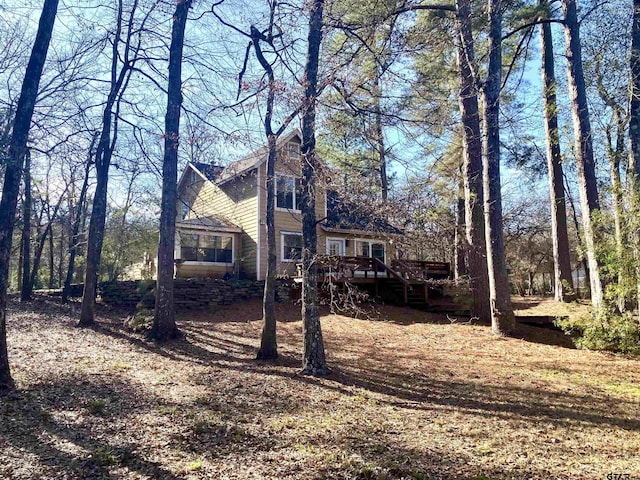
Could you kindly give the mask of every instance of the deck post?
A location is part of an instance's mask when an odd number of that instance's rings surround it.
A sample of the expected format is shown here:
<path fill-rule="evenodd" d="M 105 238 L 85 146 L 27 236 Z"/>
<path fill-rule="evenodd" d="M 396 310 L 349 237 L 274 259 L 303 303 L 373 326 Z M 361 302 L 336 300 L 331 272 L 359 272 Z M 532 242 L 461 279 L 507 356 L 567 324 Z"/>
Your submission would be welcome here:
<path fill-rule="evenodd" d="M 379 287 L 378 272 L 376 266 L 377 265 L 374 265 L 374 269 L 375 295 L 376 299 L 380 298 L 379 297 Z"/>
<path fill-rule="evenodd" d="M 404 291 L 404 305 L 407 305 L 408 303 L 408 287 L 407 283 L 403 283 Z"/>

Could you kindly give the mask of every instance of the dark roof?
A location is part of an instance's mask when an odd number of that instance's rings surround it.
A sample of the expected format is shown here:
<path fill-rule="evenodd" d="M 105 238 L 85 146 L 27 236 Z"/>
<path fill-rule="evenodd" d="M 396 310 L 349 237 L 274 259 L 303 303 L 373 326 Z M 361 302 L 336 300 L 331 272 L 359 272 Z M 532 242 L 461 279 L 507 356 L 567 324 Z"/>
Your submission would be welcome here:
<path fill-rule="evenodd" d="M 215 181 L 221 183 L 254 169 L 267 160 L 268 150 L 268 146 L 263 146 L 237 161 L 233 162 L 223 169 L 220 174 L 216 177 Z M 300 133 L 297 129 L 284 136 L 278 138 L 276 148 L 280 149 L 284 145 L 294 138 L 296 137 L 300 138 Z"/>
<path fill-rule="evenodd" d="M 236 225 L 222 218 L 214 216 L 207 216 L 205 217 L 200 217 L 182 220 L 175 223 L 177 227 L 197 227 L 209 229 L 226 229 L 241 232 L 242 230 Z"/>
<path fill-rule="evenodd" d="M 368 232 L 374 232 L 394 234 L 403 234 L 402 230 L 395 227 L 385 220 L 376 215 L 372 212 L 367 210 L 364 206 L 357 204 L 346 199 L 335 191 L 328 190 L 327 193 L 327 217 L 323 225 L 328 228 L 347 230 L 356 230 Z"/>
<path fill-rule="evenodd" d="M 220 177 L 216 180 L 224 181 L 256 168 L 265 159 L 267 154 L 265 147 L 237 161 L 230 164 L 222 170 Z"/>
<path fill-rule="evenodd" d="M 224 169 L 224 167 L 217 165 L 213 164 L 209 164 L 197 162 L 192 162 L 193 166 L 205 176 L 209 181 L 215 182 L 220 176 Z"/>

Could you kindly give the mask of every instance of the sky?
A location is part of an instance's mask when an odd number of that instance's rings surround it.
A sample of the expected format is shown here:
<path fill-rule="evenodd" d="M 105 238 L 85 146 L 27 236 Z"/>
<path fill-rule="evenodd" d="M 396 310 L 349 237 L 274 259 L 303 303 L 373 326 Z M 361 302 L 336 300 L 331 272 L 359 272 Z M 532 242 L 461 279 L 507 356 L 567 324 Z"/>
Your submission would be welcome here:
<path fill-rule="evenodd" d="M 228 163 L 265 144 L 260 120 L 262 99 L 232 108 L 222 108 L 237 92 L 237 76 L 241 69 L 248 39 L 232 29 L 214 25 L 212 16 L 197 2 L 187 27 L 187 39 L 190 46 L 185 50 L 186 57 L 196 63 L 186 63 L 184 93 L 186 111 L 182 121 L 187 137 L 183 142 L 182 163 L 196 154 L 188 146 L 202 147 L 199 160 L 208 159 L 213 163 Z M 542 148 L 544 143 L 541 113 L 541 92 L 537 33 L 531 41 L 530 57 L 521 76 L 514 75 L 509 86 L 517 84 L 516 98 L 523 106 L 519 111 L 504 104 L 502 142 L 519 144 L 529 136 Z M 109 9 L 90 9 L 86 1 L 66 0 L 61 3 L 61 13 L 56 24 L 51 59 L 62 58 L 85 37 L 101 33 Z M 161 137 L 164 112 L 164 93 L 139 78 L 139 86 L 130 93 L 133 102 L 144 106 L 145 121 L 142 132 L 143 140 L 153 162 L 152 172 L 147 179 L 147 187 L 142 189 L 144 195 L 157 197 L 157 176 L 162 144 Z M 399 160 L 391 163 L 391 171 L 401 181 L 410 176 L 428 172 L 429 166 L 448 145 L 447 136 L 429 138 L 434 155 L 424 155 L 422 146 L 410 139 L 399 130 L 391 128 L 385 132 L 387 145 L 393 145 Z M 255 7 L 256 3 L 245 0 L 227 0 L 221 14 L 225 19 L 247 31 L 249 24 L 264 25 L 265 14 Z M 20 22 L 34 28 L 41 1 L 13 0 L 0 2 L 0 21 L 8 25 Z M 296 16 L 286 28 L 286 40 L 294 44 L 297 58 L 304 58 L 304 18 Z M 561 95 L 560 111 L 563 124 L 562 146 L 566 155 L 570 157 L 572 138 L 567 95 Z M 145 163 L 139 148 L 135 143 L 125 148 L 128 139 L 127 126 L 123 123 L 121 131 L 121 153 L 117 163 L 123 164 L 127 158 Z M 111 199 L 117 203 L 124 193 L 127 175 L 121 169 L 113 168 Z M 158 57 L 148 70 L 160 85 L 166 72 L 166 52 L 158 52 Z M 523 172 L 505 164 L 503 168 L 503 182 L 505 189 L 522 182 Z M 255 57 L 249 55 L 249 71 L 245 77 L 249 89 L 242 94 L 247 96 L 260 79 L 261 73 L 256 67 Z M 564 78 L 561 31 L 555 26 L 557 74 L 562 85 Z M 5 85 L 15 85 L 20 76 L 14 65 L 8 65 L 3 77 Z M 167 10 L 158 17 L 155 29 L 168 31 L 171 11 Z M 103 97 L 94 83 L 83 95 L 95 95 L 94 111 Z M 292 62 L 292 71 L 280 70 L 282 77 L 299 76 L 301 64 Z M 546 177 L 530 184 L 537 190 L 546 189 Z M 106 61 L 105 54 L 99 54 L 92 61 L 96 69 Z M 281 116 L 288 112 L 289 103 L 279 102 Z M 47 159 L 42 156 L 38 171 L 44 173 Z M 293 99 L 298 92 L 284 92 L 285 98 Z M 198 142 L 189 143 L 189 134 L 197 136 Z M 52 189 L 59 190 L 63 187 L 52 180 Z M 52 137 L 43 134 L 41 141 L 50 142 Z M 105 78 L 103 69 L 95 76 Z M 10 96 L 15 96 L 16 88 L 12 86 Z M 135 115 L 131 112 L 130 120 L 135 122 Z M 290 128 L 300 126 L 295 120 Z M 400 65 L 397 75 L 404 74 Z M 194 98 L 205 99 L 196 104 Z M 0 29 L 6 35 L 10 29 Z M 511 96 L 512 92 L 507 88 L 506 95 Z M 10 98 L 5 94 L 0 100 Z"/>

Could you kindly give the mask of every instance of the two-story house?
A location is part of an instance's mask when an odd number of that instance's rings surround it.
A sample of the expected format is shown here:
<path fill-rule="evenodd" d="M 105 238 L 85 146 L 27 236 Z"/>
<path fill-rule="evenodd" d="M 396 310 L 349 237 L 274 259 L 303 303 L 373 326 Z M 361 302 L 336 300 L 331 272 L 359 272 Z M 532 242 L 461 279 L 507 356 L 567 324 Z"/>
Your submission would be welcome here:
<path fill-rule="evenodd" d="M 266 206 L 266 174 L 267 148 L 264 147 L 225 167 L 198 163 L 189 163 L 181 176 L 178 186 L 178 211 L 176 243 L 176 275 L 180 277 L 219 276 L 230 274 L 261 280 L 265 278 L 267 261 Z M 359 214 L 358 207 L 339 197 L 335 192 L 319 189 L 316 200 L 316 215 L 318 219 L 318 253 L 336 256 L 371 257 L 387 262 L 394 258 L 393 238 L 403 233 L 382 220 Z M 300 202 L 300 157 L 301 135 L 297 130 L 279 139 L 275 172 L 275 220 L 278 274 L 295 274 L 295 266 L 300 260 L 302 242 Z"/>

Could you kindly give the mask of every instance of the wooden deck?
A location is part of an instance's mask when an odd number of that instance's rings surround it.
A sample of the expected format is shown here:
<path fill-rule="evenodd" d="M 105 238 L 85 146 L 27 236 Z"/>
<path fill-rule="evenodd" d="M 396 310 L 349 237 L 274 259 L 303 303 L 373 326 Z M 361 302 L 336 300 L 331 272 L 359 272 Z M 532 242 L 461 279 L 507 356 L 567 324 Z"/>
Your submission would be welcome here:
<path fill-rule="evenodd" d="M 372 289 L 376 298 L 397 298 L 401 304 L 423 308 L 428 305 L 434 286 L 428 281 L 451 278 L 450 264 L 443 262 L 434 262 L 411 260 L 392 260 L 389 265 L 376 258 L 344 256 L 318 256 L 319 281 L 323 283 L 330 281 L 338 284 L 346 282 Z M 298 264 L 297 281 L 301 281 L 302 275 L 302 264 Z"/>

